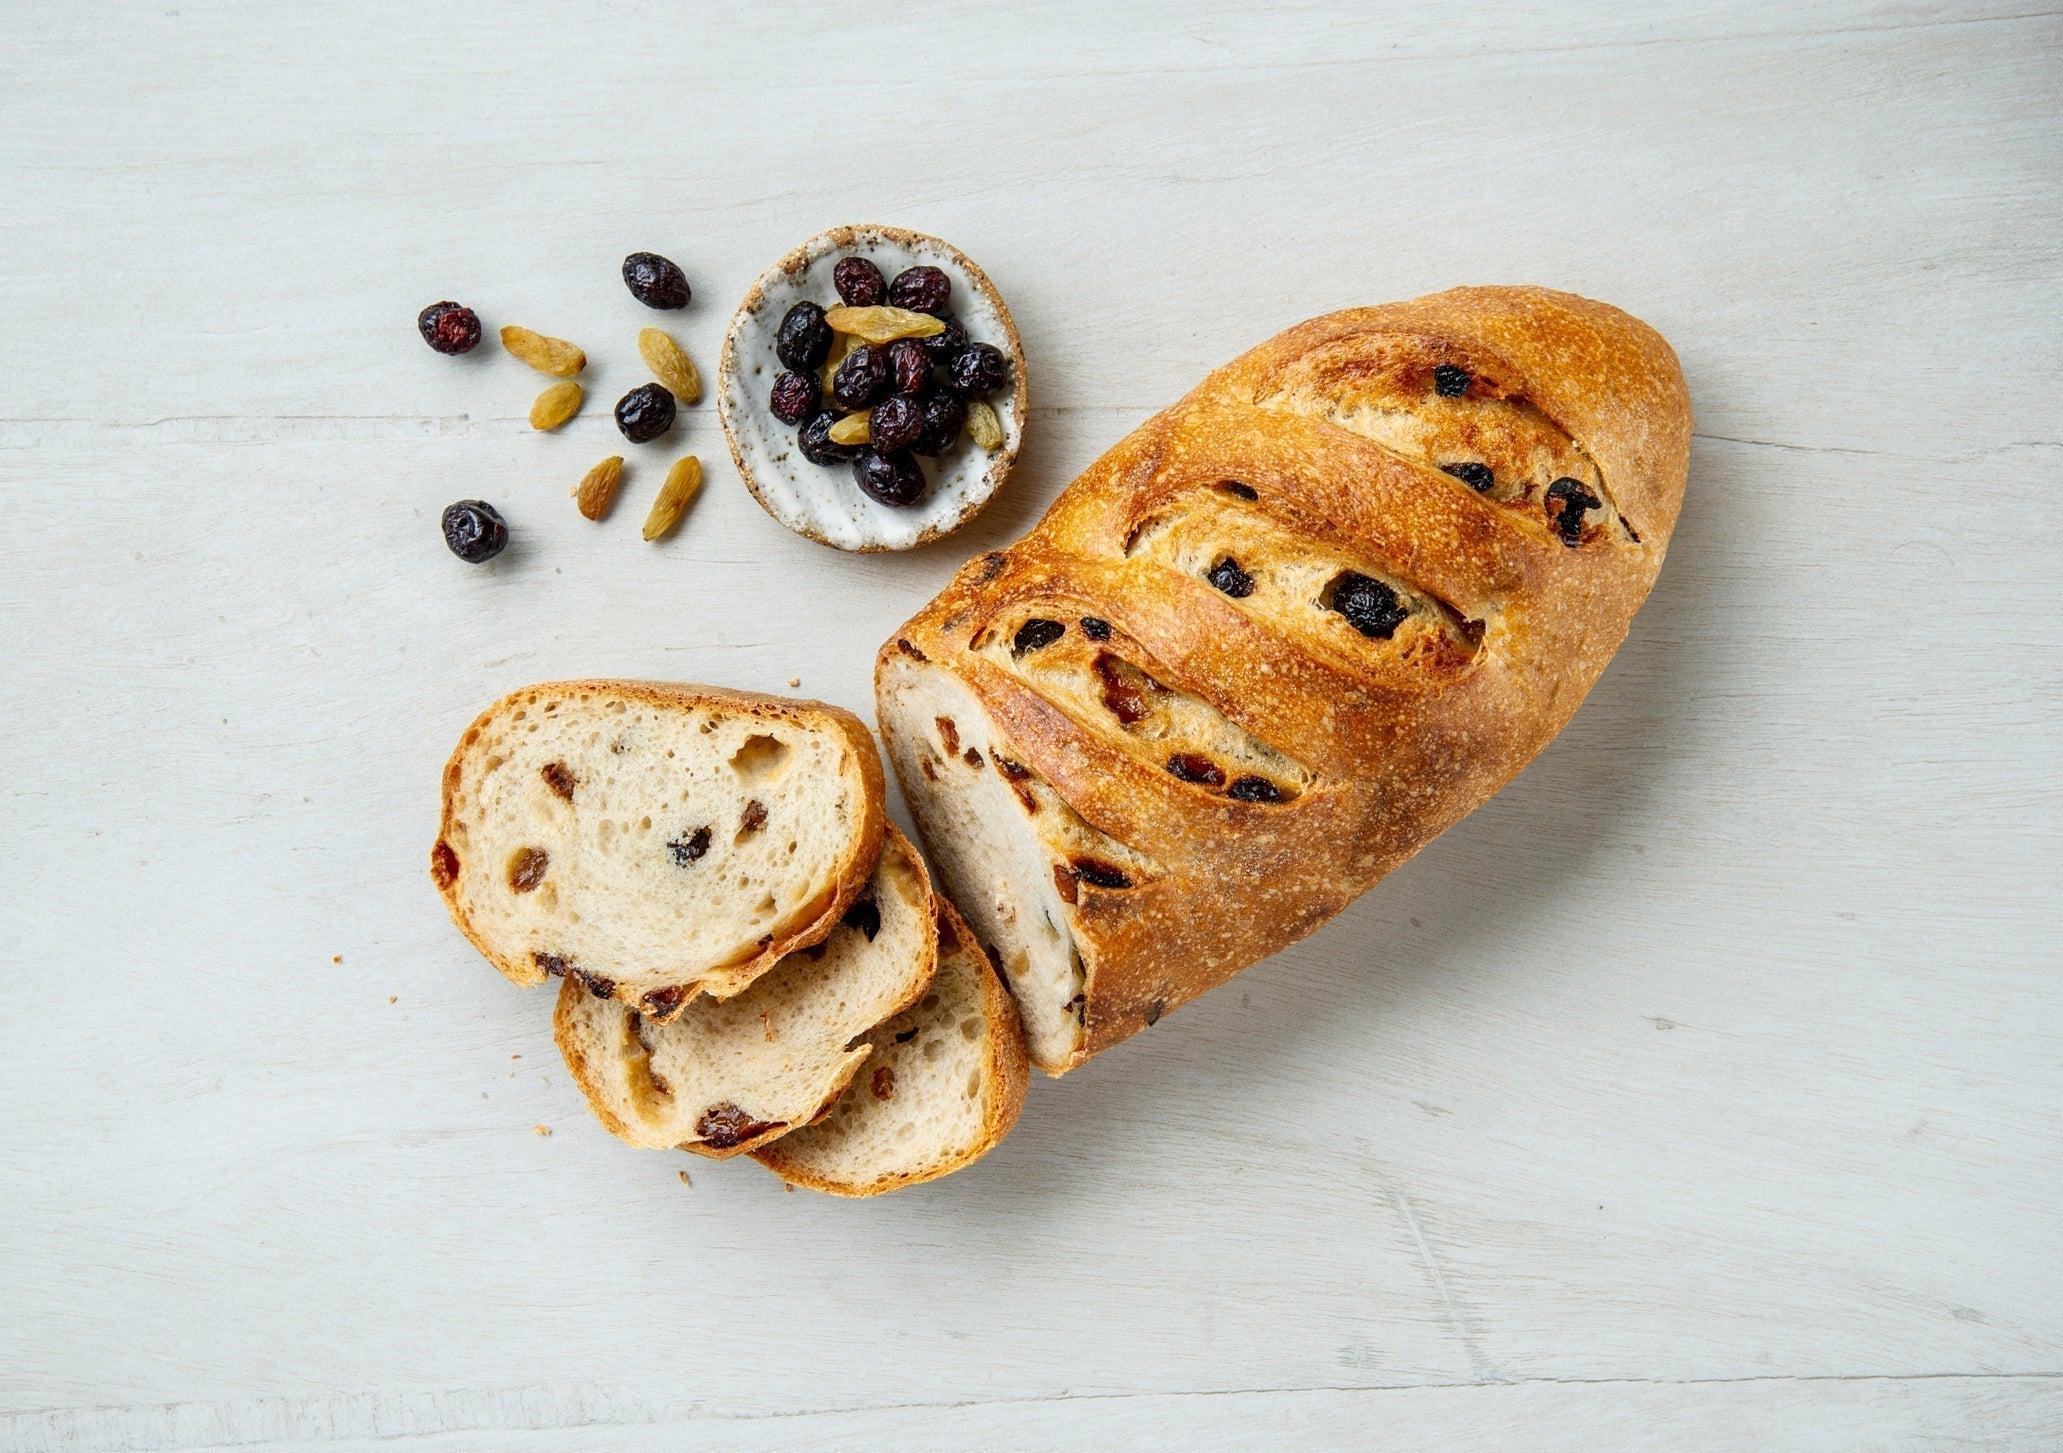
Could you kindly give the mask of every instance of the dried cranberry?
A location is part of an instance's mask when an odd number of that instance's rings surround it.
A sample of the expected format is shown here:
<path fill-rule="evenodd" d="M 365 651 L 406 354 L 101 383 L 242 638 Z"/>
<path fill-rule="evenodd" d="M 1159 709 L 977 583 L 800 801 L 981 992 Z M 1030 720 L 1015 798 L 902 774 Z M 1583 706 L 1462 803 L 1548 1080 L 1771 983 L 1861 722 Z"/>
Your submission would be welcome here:
<path fill-rule="evenodd" d="M 685 307 L 690 300 L 691 290 L 683 271 L 669 259 L 652 252 L 635 252 L 625 258 L 622 268 L 624 282 L 634 297 L 647 306 L 658 310 L 673 310 Z"/>
<path fill-rule="evenodd" d="M 1197 754 L 1179 753 L 1168 758 L 1166 770 L 1184 782 L 1216 788 L 1224 785 L 1226 780 L 1224 770 L 1209 758 Z"/>
<path fill-rule="evenodd" d="M 1437 365 L 1434 371 L 1434 390 L 1442 398 L 1457 398 L 1466 395 L 1472 381 L 1471 376 L 1466 370 L 1450 364 Z"/>
<path fill-rule="evenodd" d="M 1233 780 L 1228 790 L 1228 795 L 1237 800 L 1260 803 L 1279 803 L 1284 799 L 1281 790 L 1269 779 L 1255 775 L 1246 775 Z"/>
<path fill-rule="evenodd" d="M 508 536 L 504 520 L 490 504 L 477 500 L 461 500 L 447 507 L 442 514 L 441 527 L 446 542 L 452 553 L 469 563 L 484 563 L 499 554 L 506 545 Z"/>
<path fill-rule="evenodd" d="M 889 392 L 892 379 L 886 350 L 879 345 L 864 343 L 854 349 L 840 364 L 833 374 L 831 389 L 834 401 L 848 412 L 867 409 Z"/>
<path fill-rule="evenodd" d="M 707 826 L 696 828 L 692 833 L 669 841 L 666 846 L 676 866 L 687 867 L 705 855 L 711 843 L 712 829 Z"/>
<path fill-rule="evenodd" d="M 1342 615 L 1358 632 L 1372 639 L 1389 639 L 1410 613 L 1401 604 L 1395 591 L 1385 583 L 1354 572 L 1344 572 L 1333 584 L 1330 608 Z"/>
<path fill-rule="evenodd" d="M 900 272 L 888 286 L 889 301 L 894 307 L 941 316 L 950 299 L 951 279 L 937 267 L 921 265 Z"/>
<path fill-rule="evenodd" d="M 1213 586 L 1230 597 L 1243 599 L 1251 595 L 1256 587 L 1252 576 L 1241 567 L 1235 558 L 1226 556 L 1213 565 L 1205 576 Z"/>
<path fill-rule="evenodd" d="M 947 366 L 947 376 L 952 390 L 965 396 L 977 396 L 993 392 L 1003 387 L 1007 380 L 1008 370 L 1007 361 L 1001 351 L 987 343 L 974 343 L 958 354 Z"/>
<path fill-rule="evenodd" d="M 448 300 L 435 303 L 422 310 L 418 318 L 419 332 L 433 350 L 445 355 L 462 355 L 472 350 L 480 341 L 482 329 L 478 315 L 471 309 Z"/>
<path fill-rule="evenodd" d="M 934 457 L 944 454 L 958 441 L 966 420 L 965 405 L 958 396 L 944 390 L 934 390 L 920 397 L 925 413 L 925 429 L 918 441 L 911 447 L 916 454 Z"/>
<path fill-rule="evenodd" d="M 860 257 L 848 257 L 840 260 L 833 269 L 833 285 L 844 304 L 855 307 L 870 307 L 880 304 L 886 292 L 887 284 L 880 270 L 871 260 Z"/>
<path fill-rule="evenodd" d="M 1020 655 L 1041 649 L 1062 638 L 1066 629 L 1064 623 L 1056 620 L 1041 618 L 1032 618 L 1023 623 L 1013 637 L 1014 652 Z"/>
<path fill-rule="evenodd" d="M 1494 474 L 1489 466 L 1474 461 L 1439 465 L 1442 471 L 1462 481 L 1478 492 L 1488 491 L 1494 485 Z"/>
<path fill-rule="evenodd" d="M 788 368 L 800 371 L 818 368 L 828 356 L 832 340 L 832 331 L 824 321 L 823 309 L 816 303 L 804 300 L 796 303 L 785 314 L 778 328 L 775 349 L 778 358 Z"/>
<path fill-rule="evenodd" d="M 820 380 L 814 371 L 791 371 L 782 372 L 775 381 L 770 398 L 770 410 L 783 424 L 798 425 L 821 407 L 822 391 Z"/>
<path fill-rule="evenodd" d="M 869 429 L 871 440 L 876 448 L 891 450 L 907 449 L 916 442 L 923 432 L 925 421 L 924 408 L 917 399 L 906 394 L 895 394 L 883 400 L 874 407 L 870 416 Z"/>
<path fill-rule="evenodd" d="M 1092 640 L 1100 642 L 1109 640 L 1112 632 L 1110 623 L 1100 618 L 1092 617 L 1082 617 L 1079 623 L 1085 636 Z"/>
<path fill-rule="evenodd" d="M 944 331 L 918 340 L 936 365 L 948 365 L 969 343 L 968 337 L 961 325 L 952 317 L 944 317 Z"/>
<path fill-rule="evenodd" d="M 903 508 L 914 503 L 926 488 L 926 478 L 914 456 L 906 450 L 884 451 L 869 447 L 853 461 L 853 471 L 856 482 L 864 493 L 883 504 Z"/>
<path fill-rule="evenodd" d="M 842 444 L 830 439 L 829 431 L 838 421 L 840 417 L 835 410 L 825 409 L 817 413 L 804 424 L 798 434 L 798 447 L 807 461 L 820 466 L 832 466 L 852 459 L 858 451 L 857 446 Z"/>
<path fill-rule="evenodd" d="M 615 406 L 615 419 L 620 432 L 632 443 L 646 443 L 666 433 L 673 425 L 676 414 L 676 399 L 664 386 L 655 382 L 644 384 L 626 393 Z"/>
<path fill-rule="evenodd" d="M 1602 501 L 1581 482 L 1564 476 L 1550 484 L 1545 493 L 1547 516 L 1566 546 L 1575 547 L 1581 543 L 1584 513 L 1602 507 Z"/>
<path fill-rule="evenodd" d="M 869 942 L 873 942 L 881 927 L 881 916 L 877 902 L 871 896 L 858 899 L 848 908 L 841 920 L 843 924 L 863 934 Z"/>
<path fill-rule="evenodd" d="M 930 381 L 933 361 L 921 341 L 907 338 L 896 340 L 888 345 L 887 351 L 894 382 L 894 391 L 899 394 L 915 395 L 923 391 Z"/>

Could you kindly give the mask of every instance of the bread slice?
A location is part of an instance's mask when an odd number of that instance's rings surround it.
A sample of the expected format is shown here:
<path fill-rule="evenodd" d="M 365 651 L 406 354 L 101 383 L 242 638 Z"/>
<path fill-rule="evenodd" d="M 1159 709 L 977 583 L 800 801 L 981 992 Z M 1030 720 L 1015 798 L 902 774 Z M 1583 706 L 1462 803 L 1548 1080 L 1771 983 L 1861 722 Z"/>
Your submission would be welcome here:
<path fill-rule="evenodd" d="M 616 1135 L 642 1148 L 682 1148 L 721 1159 L 752 1149 L 824 1114 L 869 1055 L 866 1032 L 922 997 L 936 967 L 938 938 L 933 897 L 923 863 L 907 840 L 891 826 L 868 887 L 822 944 L 792 954 L 743 992 L 726 1000 L 697 999 L 663 1025 L 620 1002 L 596 998 L 569 981 L 560 991 L 554 1034 L 569 1070 L 603 1123 Z"/>
<path fill-rule="evenodd" d="M 854 715 L 832 706 L 706 687 L 594 679 L 539 685 L 512 693 L 489 707 L 466 732 L 444 771 L 441 831 L 431 853 L 432 876 L 462 933 L 508 978 L 526 986 L 557 975 L 665 1020 L 699 993 L 735 995 L 791 952 L 824 940 L 862 890 L 875 866 L 886 821 L 881 763 L 867 729 Z"/>
<path fill-rule="evenodd" d="M 1018 1120 L 1030 1076 L 1017 1009 L 961 916 L 942 895 L 937 897 L 939 958 L 936 976 L 923 999 L 871 1032 L 872 1052 L 828 1116 L 752 1152 L 755 1158 L 789 1183 L 844 1197 L 868 1197 L 949 1174 L 978 1160 L 1001 1141 Z"/>

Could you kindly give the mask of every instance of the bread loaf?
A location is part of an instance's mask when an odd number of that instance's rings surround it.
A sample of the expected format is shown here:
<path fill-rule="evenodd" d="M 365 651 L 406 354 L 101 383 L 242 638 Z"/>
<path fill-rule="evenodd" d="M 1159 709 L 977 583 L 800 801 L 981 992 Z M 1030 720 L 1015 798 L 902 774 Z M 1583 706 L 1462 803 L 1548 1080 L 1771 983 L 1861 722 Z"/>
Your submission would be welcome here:
<path fill-rule="evenodd" d="M 680 1148 L 722 1159 L 755 1148 L 825 1114 L 870 1053 L 866 1033 L 923 996 L 933 978 L 938 952 L 936 910 L 923 863 L 907 840 L 891 826 L 868 886 L 824 943 L 791 954 L 745 990 L 725 1000 L 697 998 L 663 1024 L 620 1002 L 595 998 L 569 980 L 560 991 L 554 1035 L 570 1073 L 603 1125 L 628 1142 L 645 1148 Z"/>
<path fill-rule="evenodd" d="M 1535 288 L 1472 288 L 1322 317 L 1292 328 L 1217 371 L 1090 466 L 1018 545 L 976 559 L 882 648 L 875 678 L 883 738 L 943 885 L 1000 960 L 1021 1009 L 1033 1063 L 1057 1075 L 1132 1034 L 1246 966 L 1306 936 L 1514 776 L 1568 720 L 1615 650 L 1658 573 L 1684 488 L 1692 414 L 1674 353 L 1649 327 L 1607 305 Z"/>
<path fill-rule="evenodd" d="M 839 1196 L 863 1197 L 934 1179 L 965 1167 L 995 1147 L 1015 1124 L 1026 1094 L 1028 1070 L 1018 1011 L 957 911 L 940 895 L 938 902 L 938 971 L 920 1001 L 868 1034 L 871 1052 L 826 1118 L 780 1137 L 751 1154 L 789 1183 Z"/>
<path fill-rule="evenodd" d="M 441 831 L 431 853 L 431 874 L 459 928 L 500 971 L 521 985 L 559 976 L 664 1021 L 699 993 L 734 995 L 792 951 L 817 943 L 838 923 L 873 871 L 885 825 L 883 774 L 871 735 L 858 719 L 836 707 L 712 688 L 623 681 L 579 681 L 536 685 L 498 700 L 469 727 L 444 771 Z"/>

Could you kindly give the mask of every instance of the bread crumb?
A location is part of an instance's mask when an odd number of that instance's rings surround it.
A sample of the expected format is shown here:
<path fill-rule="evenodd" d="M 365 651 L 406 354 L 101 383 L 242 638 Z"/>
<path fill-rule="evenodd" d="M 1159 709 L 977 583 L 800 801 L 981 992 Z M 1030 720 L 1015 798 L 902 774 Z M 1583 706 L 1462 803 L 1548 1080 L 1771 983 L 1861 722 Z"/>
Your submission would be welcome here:
<path fill-rule="evenodd" d="M 397 1002 L 398 996 L 394 995 L 390 995 L 387 1002 L 391 1004 Z"/>
<path fill-rule="evenodd" d="M 795 1187 L 791 1184 L 784 1182 L 783 1188 L 785 1193 L 793 1193 Z"/>
<path fill-rule="evenodd" d="M 549 1137 L 552 1133 L 551 1128 L 543 1124 L 537 1124 L 533 1126 L 534 1133 L 542 1137 Z"/>
<path fill-rule="evenodd" d="M 771 1043 L 775 1041 L 775 1034 L 771 1024 L 770 1015 L 770 1010 L 763 1009 L 760 1016 L 763 1024 L 763 1036 L 764 1042 Z"/>
<path fill-rule="evenodd" d="M 692 1188 L 692 1183 L 688 1171 L 682 1170 L 677 1173 L 681 1183 L 687 1187 Z"/>
<path fill-rule="evenodd" d="M 800 677 L 790 677 L 787 684 L 792 688 L 796 688 L 800 686 Z"/>
<path fill-rule="evenodd" d="M 522 1056 L 518 1053 L 514 1053 L 510 1056 L 512 1060 L 520 1060 Z"/>
<path fill-rule="evenodd" d="M 341 955 L 333 955 L 332 960 L 332 964 L 339 964 L 343 961 Z"/>

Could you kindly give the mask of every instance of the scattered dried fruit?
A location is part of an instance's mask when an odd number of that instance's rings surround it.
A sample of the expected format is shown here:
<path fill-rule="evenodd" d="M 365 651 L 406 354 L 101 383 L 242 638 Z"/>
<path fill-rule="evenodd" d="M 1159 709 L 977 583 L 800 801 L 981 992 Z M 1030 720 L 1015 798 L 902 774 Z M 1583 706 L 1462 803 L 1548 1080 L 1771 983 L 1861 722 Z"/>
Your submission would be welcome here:
<path fill-rule="evenodd" d="M 592 521 L 598 521 L 607 514 L 620 483 L 624 461 L 622 456 L 609 456 L 590 469 L 571 491 L 582 516 Z"/>
<path fill-rule="evenodd" d="M 922 434 L 925 422 L 924 406 L 915 397 L 899 393 L 883 400 L 872 409 L 868 425 L 871 441 L 883 449 L 905 449 L 914 444 Z"/>
<path fill-rule="evenodd" d="M 998 416 L 988 403 L 980 399 L 972 399 L 966 405 L 966 424 L 967 432 L 977 445 L 986 450 L 992 452 L 1003 447 L 1004 435 Z"/>
<path fill-rule="evenodd" d="M 512 855 L 507 868 L 508 883 L 511 891 L 518 894 L 533 891 L 543 880 L 549 867 L 549 855 L 544 849 L 525 846 Z"/>
<path fill-rule="evenodd" d="M 1015 654 L 1020 655 L 1041 649 L 1059 640 L 1064 636 L 1066 628 L 1063 622 L 1045 618 L 1030 618 L 1022 624 L 1013 637 L 1013 647 Z"/>
<path fill-rule="evenodd" d="M 507 530 L 504 520 L 490 504 L 479 500 L 461 500 L 447 507 L 440 518 L 444 538 L 452 553 L 469 563 L 484 563 L 499 554 L 507 543 Z"/>
<path fill-rule="evenodd" d="M 920 398 L 925 412 L 925 427 L 917 442 L 911 446 L 914 453 L 930 457 L 942 456 L 957 440 L 967 419 L 966 405 L 959 397 L 943 390 L 933 390 Z"/>
<path fill-rule="evenodd" d="M 571 381 L 564 381 L 548 387 L 536 397 L 529 411 L 529 424 L 534 430 L 543 431 L 555 430 L 571 419 L 582 405 L 584 395 L 580 385 Z"/>
<path fill-rule="evenodd" d="M 1441 364 L 1434 369 L 1434 380 L 1435 392 L 1442 398 L 1457 398 L 1466 395 L 1472 381 L 1471 376 L 1465 369 L 1449 364 Z"/>
<path fill-rule="evenodd" d="M 884 451 L 868 448 L 853 461 L 854 478 L 863 492 L 883 504 L 898 507 L 912 505 L 924 491 L 927 481 L 915 458 L 906 450 Z"/>
<path fill-rule="evenodd" d="M 480 341 L 482 327 L 477 314 L 471 309 L 448 300 L 435 303 L 422 310 L 418 318 L 419 333 L 433 350 L 445 355 L 461 355 L 471 351 Z"/>
<path fill-rule="evenodd" d="M 556 377 L 569 378 L 583 371 L 586 361 L 584 351 L 568 341 L 544 335 L 510 324 L 499 331 L 502 344 L 509 353 L 536 370 Z"/>
<path fill-rule="evenodd" d="M 950 299 L 951 281 L 947 274 L 935 266 L 918 265 L 899 273 L 887 288 L 890 304 L 898 308 L 935 315 L 942 314 Z"/>
<path fill-rule="evenodd" d="M 777 356 L 786 367 L 797 370 L 814 369 L 824 362 L 831 346 L 832 330 L 826 322 L 824 310 L 814 302 L 800 300 L 788 310 L 778 327 L 775 347 Z"/>
<path fill-rule="evenodd" d="M 1582 543 L 1583 517 L 1587 511 L 1602 508 L 1602 501 L 1581 482 L 1564 476 L 1551 483 L 1545 493 L 1545 508 L 1550 522 L 1566 546 L 1574 547 Z"/>
<path fill-rule="evenodd" d="M 659 539 L 675 528 L 702 483 L 702 471 L 698 457 L 690 455 L 680 459 L 671 467 L 649 512 L 642 531 L 643 538 L 648 541 Z"/>
<path fill-rule="evenodd" d="M 639 353 L 658 381 L 668 389 L 681 403 L 692 405 L 700 401 L 701 385 L 698 371 L 674 338 L 664 330 L 648 327 L 639 331 L 637 343 Z"/>
<path fill-rule="evenodd" d="M 1395 591 L 1387 584 L 1354 572 L 1344 572 L 1333 584 L 1330 606 L 1361 634 L 1372 639 L 1389 639 L 1408 616 Z"/>
<path fill-rule="evenodd" d="M 944 327 L 942 332 L 919 339 L 935 365 L 948 366 L 957 355 L 968 346 L 969 341 L 964 329 L 955 319 L 947 317 L 943 319 Z"/>
<path fill-rule="evenodd" d="M 947 365 L 947 376 L 951 389 L 966 397 L 989 393 L 1002 388 L 1007 381 L 1007 361 L 999 349 L 987 343 L 971 343 Z"/>
<path fill-rule="evenodd" d="M 829 428 L 828 437 L 834 443 L 851 446 L 863 445 L 871 442 L 870 419 L 866 412 L 845 415 Z"/>
<path fill-rule="evenodd" d="M 892 375 L 894 391 L 899 394 L 914 395 L 921 393 L 930 383 L 933 361 L 922 340 L 907 338 L 898 340 L 888 345 L 887 352 Z"/>
<path fill-rule="evenodd" d="M 618 402 L 615 408 L 615 417 L 618 428 L 625 438 L 635 444 L 646 443 L 661 436 L 672 427 L 676 414 L 675 397 L 660 383 L 647 383 L 629 391 Z"/>
<path fill-rule="evenodd" d="M 822 399 L 822 384 L 814 372 L 788 370 L 776 377 L 770 396 L 770 410 L 783 424 L 798 425 L 818 410 Z"/>
<path fill-rule="evenodd" d="M 834 465 L 851 459 L 856 451 L 852 446 L 839 444 L 830 438 L 830 431 L 839 421 L 840 415 L 826 408 L 814 415 L 798 432 L 798 449 L 809 462 L 822 466 Z"/>
<path fill-rule="evenodd" d="M 1279 803 L 1284 799 L 1281 790 L 1269 779 L 1255 775 L 1246 775 L 1233 780 L 1228 790 L 1228 795 L 1237 800 L 1259 803 Z"/>
<path fill-rule="evenodd" d="M 1255 588 L 1255 582 L 1251 574 L 1244 570 L 1235 558 L 1228 555 L 1214 564 L 1206 574 L 1208 582 L 1229 597 L 1240 599 L 1250 596 Z"/>
<path fill-rule="evenodd" d="M 877 265 L 867 258 L 848 257 L 838 261 L 833 270 L 833 282 L 841 300 L 850 307 L 869 307 L 881 303 L 887 292 L 887 283 Z"/>
<path fill-rule="evenodd" d="M 653 309 L 670 310 L 682 308 L 691 300 L 691 290 L 683 272 L 675 263 L 655 252 L 635 252 L 625 258 L 622 271 L 626 286 L 640 302 Z"/>
<path fill-rule="evenodd" d="M 1223 769 L 1206 756 L 1190 753 L 1177 753 L 1169 758 L 1165 770 L 1185 782 L 1214 788 L 1224 786 L 1226 779 Z"/>
<path fill-rule="evenodd" d="M 1437 466 L 1444 472 L 1462 481 L 1478 492 L 1488 491 L 1494 485 L 1494 473 L 1490 466 L 1477 462 L 1458 462 Z"/>
<path fill-rule="evenodd" d="M 823 322 L 834 332 L 858 337 L 869 343 L 884 344 L 902 338 L 924 338 L 943 334 L 946 326 L 942 320 L 929 314 L 890 306 L 838 307 L 822 314 Z M 797 308 L 816 305 L 796 304 Z"/>

